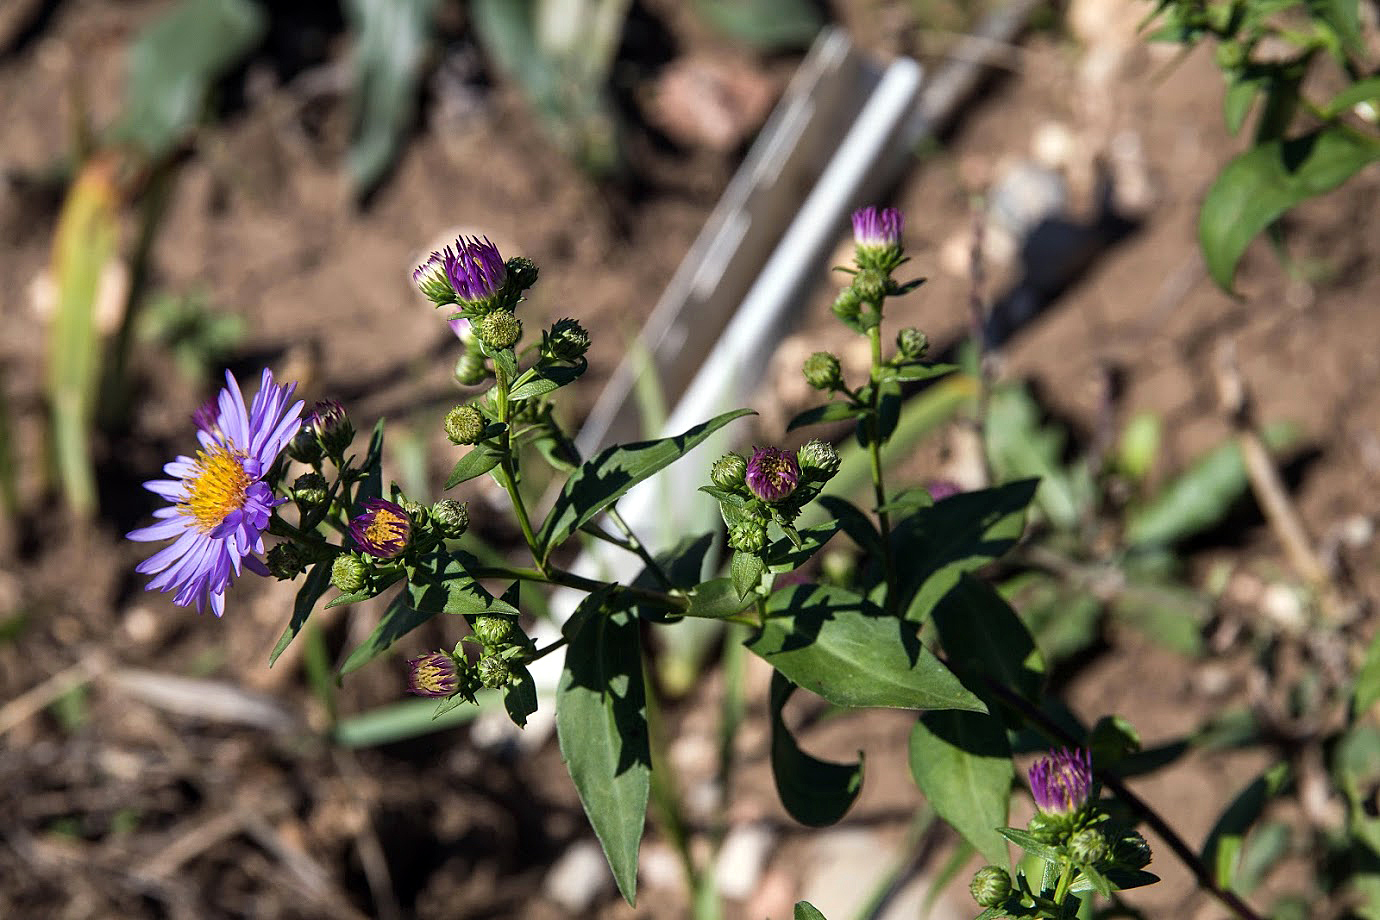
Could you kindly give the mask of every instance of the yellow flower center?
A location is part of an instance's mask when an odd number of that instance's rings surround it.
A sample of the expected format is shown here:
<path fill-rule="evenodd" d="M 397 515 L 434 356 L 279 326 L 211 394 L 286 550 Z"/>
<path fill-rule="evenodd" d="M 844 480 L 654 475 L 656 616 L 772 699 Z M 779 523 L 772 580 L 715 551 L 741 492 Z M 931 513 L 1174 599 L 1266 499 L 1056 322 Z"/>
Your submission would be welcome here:
<path fill-rule="evenodd" d="M 188 499 L 181 504 L 181 513 L 194 519 L 198 528 L 207 534 L 221 524 L 229 513 L 244 507 L 247 489 L 253 482 L 241 463 L 244 455 L 229 448 L 217 446 L 206 452 L 198 452 L 196 463 L 197 472 L 187 485 Z"/>
<path fill-rule="evenodd" d="M 384 546 L 394 542 L 405 541 L 409 530 L 409 522 L 407 518 L 399 515 L 385 508 L 375 510 L 372 520 L 364 530 L 365 535 L 369 542 L 375 545 Z"/>

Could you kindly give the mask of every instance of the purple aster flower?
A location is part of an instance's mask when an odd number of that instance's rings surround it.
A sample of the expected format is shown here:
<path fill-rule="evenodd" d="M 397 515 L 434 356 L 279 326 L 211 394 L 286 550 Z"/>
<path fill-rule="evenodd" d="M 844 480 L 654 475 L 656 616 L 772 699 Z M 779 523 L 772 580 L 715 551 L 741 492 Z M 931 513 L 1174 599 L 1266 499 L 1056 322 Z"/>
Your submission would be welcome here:
<path fill-rule="evenodd" d="M 1085 804 L 1090 794 L 1092 783 L 1092 765 L 1090 751 L 1083 749 L 1071 750 L 1062 748 L 1035 762 L 1029 772 L 1029 781 L 1036 804 L 1042 812 L 1061 815 L 1074 813 Z"/>
<path fill-rule="evenodd" d="M 443 263 L 445 274 L 455 294 L 456 300 L 461 303 L 479 303 L 489 300 L 502 289 L 507 277 L 506 265 L 496 246 L 485 237 L 482 242 L 473 237 L 458 237 L 453 248 L 447 247 L 443 254 Z"/>
<path fill-rule="evenodd" d="M 459 688 L 458 670 L 453 656 L 443 651 L 437 651 L 408 660 L 409 669 L 408 692 L 420 696 L 434 698 L 443 698 L 452 696 Z"/>
<path fill-rule="evenodd" d="M 350 533 L 359 549 L 381 559 L 392 559 L 404 551 L 410 538 L 412 526 L 410 517 L 402 507 L 392 502 L 379 498 L 373 498 L 363 501 L 365 512 L 352 520 L 349 526 Z"/>
<path fill-rule="evenodd" d="M 856 210 L 852 216 L 852 223 L 856 245 L 865 248 L 896 248 L 900 247 L 903 224 L 903 216 L 897 208 L 878 209 L 873 206 Z"/>
<path fill-rule="evenodd" d="M 247 408 L 236 379 L 228 371 L 213 414 L 203 408 L 194 417 L 201 449 L 195 458 L 181 455 L 163 468 L 169 479 L 146 482 L 145 488 L 171 503 L 153 514 L 160 521 L 129 533 L 128 538 L 139 542 L 174 540 L 138 566 L 135 571 L 153 576 L 146 589 L 177 592 L 173 603 L 223 615 L 225 590 L 244 567 L 265 576 L 268 568 L 252 553 L 263 552 L 262 536 L 273 508 L 286 500 L 276 498 L 262 478 L 298 430 L 302 401 L 288 404 L 296 384 L 275 386 L 271 372 L 265 368 L 258 393 Z"/>
<path fill-rule="evenodd" d="M 794 455 L 777 447 L 757 448 L 748 462 L 745 478 L 749 490 L 758 498 L 767 502 L 779 502 L 793 493 L 800 481 L 800 468 Z"/>

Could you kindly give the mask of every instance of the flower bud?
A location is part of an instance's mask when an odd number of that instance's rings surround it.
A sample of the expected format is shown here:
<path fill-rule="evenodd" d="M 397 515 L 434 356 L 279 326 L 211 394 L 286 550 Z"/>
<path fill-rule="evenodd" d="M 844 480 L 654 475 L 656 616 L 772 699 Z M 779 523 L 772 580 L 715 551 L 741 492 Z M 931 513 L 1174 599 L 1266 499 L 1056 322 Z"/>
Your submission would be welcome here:
<path fill-rule="evenodd" d="M 346 594 L 356 593 L 364 587 L 366 580 L 366 566 L 362 559 L 353 553 L 343 553 L 336 557 L 332 565 L 331 578 L 331 583 L 342 592 Z"/>
<path fill-rule="evenodd" d="M 412 533 L 412 521 L 406 511 L 398 504 L 380 498 L 366 499 L 362 504 L 366 510 L 350 522 L 349 531 L 357 547 L 366 553 L 381 559 L 393 559 L 406 549 Z"/>
<path fill-rule="evenodd" d="M 1011 878 L 1007 871 L 996 866 L 989 865 L 977 871 L 970 884 L 970 892 L 976 903 L 983 908 L 997 907 L 1009 897 L 1011 890 Z"/>
<path fill-rule="evenodd" d="M 840 389 L 843 385 L 842 373 L 839 359 L 831 353 L 821 351 L 811 354 L 803 364 L 803 373 L 809 385 L 817 390 L 828 391 Z"/>
<path fill-rule="evenodd" d="M 295 544 L 290 542 L 284 542 L 276 545 L 270 549 L 266 557 L 266 563 L 270 573 L 279 580 L 291 580 L 304 571 L 310 560 L 307 554 Z"/>
<path fill-rule="evenodd" d="M 292 486 L 292 493 L 294 501 L 303 509 L 315 508 L 324 504 L 328 496 L 328 488 L 326 480 L 320 473 L 310 472 L 297 477 Z"/>
<path fill-rule="evenodd" d="M 1029 780 L 1036 805 L 1043 812 L 1056 815 L 1067 815 L 1078 811 L 1086 803 L 1092 787 L 1092 771 L 1091 756 L 1088 751 L 1080 749 L 1074 750 L 1060 749 L 1037 761 L 1029 770 Z"/>
<path fill-rule="evenodd" d="M 1103 861 L 1109 855 L 1109 847 L 1105 837 L 1098 828 L 1088 827 L 1075 832 L 1070 838 L 1068 845 L 1070 855 L 1075 862 L 1084 865 L 1095 865 Z"/>
<path fill-rule="evenodd" d="M 513 617 L 497 615 L 475 615 L 472 626 L 472 630 L 475 636 L 487 648 L 500 647 L 510 642 L 516 631 L 516 623 Z"/>
<path fill-rule="evenodd" d="M 734 524 L 729 530 L 728 543 L 733 549 L 752 554 L 760 554 L 767 544 L 767 528 L 761 521 L 753 519 L 744 519 Z"/>
<path fill-rule="evenodd" d="M 304 424 L 314 433 L 326 455 L 334 458 L 343 456 L 344 451 L 350 446 L 355 435 L 355 430 L 344 408 L 336 399 L 326 399 L 316 403 Z"/>
<path fill-rule="evenodd" d="M 805 478 L 818 482 L 826 482 L 838 472 L 842 461 L 832 444 L 816 439 L 804 443 L 797 453 L 797 460 L 802 474 Z"/>
<path fill-rule="evenodd" d="M 492 689 L 501 689 L 509 683 L 512 677 L 510 665 L 504 658 L 496 655 L 489 655 L 480 659 L 478 666 L 479 678 L 483 686 Z"/>
<path fill-rule="evenodd" d="M 441 255 L 445 273 L 454 293 L 454 301 L 462 305 L 482 308 L 493 305 L 502 291 L 507 280 L 507 268 L 496 246 L 485 237 L 482 242 L 476 237 L 458 237 L 453 247 L 447 247 Z"/>
<path fill-rule="evenodd" d="M 469 522 L 467 503 L 451 499 L 444 499 L 436 502 L 431 508 L 431 516 L 445 538 L 456 539 L 462 536 L 467 530 Z"/>
<path fill-rule="evenodd" d="M 462 405 L 451 409 L 444 418 L 443 427 L 448 438 L 455 444 L 460 445 L 477 443 L 482 437 L 487 423 L 481 411 L 473 405 Z"/>
<path fill-rule="evenodd" d="M 711 481 L 716 487 L 728 491 L 737 491 L 743 489 L 747 468 L 747 462 L 742 456 L 730 452 L 716 460 L 711 469 L 710 474 Z"/>
<path fill-rule="evenodd" d="M 515 315 L 506 311 L 496 311 L 485 316 L 477 325 L 476 332 L 481 341 L 492 349 L 504 349 L 512 347 L 520 338 L 522 333 L 522 325 Z"/>
<path fill-rule="evenodd" d="M 323 453 L 320 443 L 314 431 L 305 424 L 292 439 L 287 448 L 287 452 L 290 458 L 304 464 L 315 466 L 320 463 Z"/>
<path fill-rule="evenodd" d="M 1142 869 L 1152 861 L 1152 852 L 1145 838 L 1138 832 L 1134 830 L 1124 830 L 1112 845 L 1112 859 L 1117 863 L 1130 869 Z"/>
<path fill-rule="evenodd" d="M 552 359 L 572 363 L 578 361 L 587 351 L 590 346 L 590 338 L 588 332 L 574 319 L 565 318 L 557 321 L 544 337 L 542 348 L 543 354 Z"/>
<path fill-rule="evenodd" d="M 925 333 L 913 327 L 905 327 L 898 332 L 896 342 L 899 353 L 903 358 L 913 361 L 923 359 L 928 350 L 929 343 Z"/>
<path fill-rule="evenodd" d="M 432 698 L 447 698 L 455 694 L 460 688 L 460 677 L 459 668 L 455 657 L 445 651 L 437 651 L 409 660 L 408 692 L 420 696 Z"/>
<path fill-rule="evenodd" d="M 932 479 L 925 487 L 934 502 L 938 502 L 958 494 L 964 491 L 962 486 L 954 480 L 942 478 Z"/>
<path fill-rule="evenodd" d="M 883 208 L 867 207 L 855 211 L 852 216 L 855 245 L 862 250 L 899 250 L 904 222 L 903 216 L 897 208 Z"/>
<path fill-rule="evenodd" d="M 854 325 L 860 320 L 862 300 L 852 284 L 842 290 L 832 306 L 832 310 L 839 319 L 850 325 Z"/>
<path fill-rule="evenodd" d="M 892 282 L 889 274 L 878 269 L 869 268 L 858 272 L 855 276 L 851 287 L 861 302 L 873 304 L 879 303 L 891 292 Z"/>
<path fill-rule="evenodd" d="M 793 493 L 800 481 L 800 468 L 795 456 L 777 447 L 755 448 L 752 458 L 748 461 L 745 479 L 748 488 L 755 497 L 770 503 L 782 501 Z"/>
<path fill-rule="evenodd" d="M 457 361 L 454 370 L 455 380 L 465 386 L 476 386 L 484 382 L 489 374 L 485 361 L 484 355 L 476 349 L 474 350 L 467 349 Z"/>
<path fill-rule="evenodd" d="M 412 275 L 414 283 L 422 294 L 438 306 L 454 302 L 454 292 L 445 270 L 445 256 L 440 252 L 432 252 L 424 262 L 415 268 Z"/>
<path fill-rule="evenodd" d="M 1066 826 L 1066 822 L 1054 816 L 1040 812 L 1033 815 L 1028 823 L 1027 831 L 1042 842 L 1052 844 L 1057 842 L 1064 831 Z"/>
<path fill-rule="evenodd" d="M 519 294 L 534 286 L 538 278 L 538 267 L 533 261 L 525 257 L 518 256 L 508 259 L 506 263 L 506 269 L 508 276 L 508 287 Z"/>

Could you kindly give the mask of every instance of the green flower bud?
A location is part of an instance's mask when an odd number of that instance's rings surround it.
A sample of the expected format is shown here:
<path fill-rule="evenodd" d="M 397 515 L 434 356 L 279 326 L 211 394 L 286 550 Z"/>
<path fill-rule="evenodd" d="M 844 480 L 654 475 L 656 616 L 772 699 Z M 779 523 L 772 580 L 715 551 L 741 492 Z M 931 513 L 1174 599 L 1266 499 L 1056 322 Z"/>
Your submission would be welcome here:
<path fill-rule="evenodd" d="M 267 566 L 271 574 L 279 580 L 291 580 L 304 571 L 310 560 L 309 556 L 296 544 L 288 542 L 276 544 L 268 553 L 266 559 Z"/>
<path fill-rule="evenodd" d="M 1057 842 L 1065 829 L 1067 823 L 1059 817 L 1042 812 L 1037 812 L 1030 820 L 1026 830 L 1044 843 L 1053 843 Z"/>
<path fill-rule="evenodd" d="M 839 471 L 841 460 L 834 447 L 828 443 L 817 439 L 812 439 L 804 444 L 797 452 L 797 459 L 803 475 L 808 481 L 826 482 Z"/>
<path fill-rule="evenodd" d="M 1071 837 L 1068 844 L 1070 856 L 1079 864 L 1088 865 L 1095 865 L 1106 859 L 1110 850 L 1108 843 L 1101 831 L 1096 828 L 1089 827 L 1075 832 Z"/>
<path fill-rule="evenodd" d="M 807 383 L 813 388 L 823 391 L 839 390 L 843 385 L 842 373 L 839 359 L 831 353 L 820 351 L 812 354 L 805 360 L 802 370 Z"/>
<path fill-rule="evenodd" d="M 588 332 L 574 319 L 565 318 L 558 321 L 543 337 L 542 353 L 551 359 L 572 363 L 578 361 L 587 351 L 590 346 L 590 338 Z"/>
<path fill-rule="evenodd" d="M 528 258 L 519 256 L 508 259 L 506 265 L 508 287 L 519 294 L 534 286 L 538 278 L 539 271 L 536 264 Z"/>
<path fill-rule="evenodd" d="M 309 427 L 303 426 L 288 444 L 287 452 L 290 458 L 307 465 L 316 466 L 324 456 L 323 451 L 314 431 Z"/>
<path fill-rule="evenodd" d="M 728 491 L 741 491 L 744 487 L 747 468 L 747 461 L 742 456 L 730 452 L 721 457 L 713 464 L 710 474 L 711 481 L 716 487 Z"/>
<path fill-rule="evenodd" d="M 891 289 L 892 282 L 889 275 L 877 269 L 864 269 L 855 275 L 852 285 L 860 301 L 872 304 L 880 303 L 887 295 Z"/>
<path fill-rule="evenodd" d="M 970 884 L 970 892 L 976 903 L 983 908 L 996 907 L 1005 901 L 1011 893 L 1011 878 L 1007 871 L 999 867 L 989 865 L 977 871 Z"/>
<path fill-rule="evenodd" d="M 509 663 L 501 657 L 496 655 L 490 655 L 482 658 L 478 664 L 478 672 L 480 680 L 483 686 L 492 689 L 499 689 L 504 687 L 510 682 L 512 675 Z"/>
<path fill-rule="evenodd" d="M 744 519 L 733 525 L 729 532 L 728 545 L 734 549 L 753 554 L 759 554 L 767 546 L 767 530 L 763 523 L 754 519 Z"/>
<path fill-rule="evenodd" d="M 458 538 L 466 532 L 469 522 L 467 503 L 449 499 L 443 499 L 435 503 L 431 509 L 431 517 L 445 537 L 452 539 Z"/>
<path fill-rule="evenodd" d="M 292 486 L 292 492 L 294 500 L 301 508 L 306 509 L 318 507 L 326 502 L 328 494 L 327 482 L 320 473 L 310 472 L 297 477 Z"/>
<path fill-rule="evenodd" d="M 459 445 L 476 443 L 480 440 L 486 427 L 486 421 L 481 411 L 473 405 L 462 405 L 454 408 L 447 413 L 443 423 L 444 432 L 453 443 Z"/>
<path fill-rule="evenodd" d="M 483 354 L 475 350 L 468 350 L 457 360 L 454 370 L 455 379 L 461 384 L 467 386 L 476 386 L 484 382 L 489 374 Z"/>
<path fill-rule="evenodd" d="M 903 358 L 913 361 L 923 359 L 928 350 L 929 344 L 925 333 L 913 327 L 905 327 L 898 332 L 896 341 L 899 353 Z"/>
<path fill-rule="evenodd" d="M 343 593 L 352 594 L 362 589 L 365 585 L 367 569 L 362 559 L 353 553 L 344 553 L 336 557 L 332 565 L 331 583 Z"/>
<path fill-rule="evenodd" d="M 1114 862 L 1131 869 L 1142 869 L 1152 861 L 1152 852 L 1145 838 L 1135 830 L 1124 830 L 1113 844 L 1111 856 Z"/>
<path fill-rule="evenodd" d="M 477 323 L 476 332 L 481 341 L 492 349 L 504 349 L 512 347 L 521 337 L 522 325 L 515 315 L 506 311 L 496 311 L 485 316 Z"/>
<path fill-rule="evenodd" d="M 473 620 L 472 630 L 475 636 L 488 648 L 500 647 L 509 644 L 517 630 L 516 622 L 512 617 L 497 615 L 476 615 Z"/>
<path fill-rule="evenodd" d="M 842 290 L 832 306 L 832 310 L 838 318 L 850 325 L 854 325 L 860 319 L 862 300 L 854 286 L 850 285 Z"/>
<path fill-rule="evenodd" d="M 316 403 L 305 420 L 305 426 L 314 432 L 325 454 L 334 458 L 340 458 L 353 441 L 355 430 L 343 406 L 336 399 L 326 399 Z"/>

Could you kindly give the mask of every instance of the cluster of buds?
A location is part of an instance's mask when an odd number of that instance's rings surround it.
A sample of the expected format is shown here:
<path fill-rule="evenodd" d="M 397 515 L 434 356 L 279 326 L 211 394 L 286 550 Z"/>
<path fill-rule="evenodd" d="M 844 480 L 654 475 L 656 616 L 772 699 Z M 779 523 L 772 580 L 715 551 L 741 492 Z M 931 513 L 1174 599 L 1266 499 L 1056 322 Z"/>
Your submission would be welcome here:
<path fill-rule="evenodd" d="M 397 576 L 399 564 L 405 556 L 420 556 L 447 540 L 460 538 L 468 530 L 469 518 L 467 503 L 449 499 L 439 500 L 428 508 L 395 492 L 395 501 L 379 498 L 366 499 L 361 504 L 362 512 L 349 520 L 348 531 L 354 550 L 341 553 L 333 560 L 331 583 L 345 594 L 354 594 L 380 587 Z"/>
<path fill-rule="evenodd" d="M 303 418 L 301 427 L 287 448 L 288 455 L 293 459 L 319 469 L 323 458 L 329 459 L 339 467 L 343 461 L 344 453 L 352 444 L 356 431 L 343 406 L 335 399 L 326 399 L 316 403 L 311 411 Z"/>
<path fill-rule="evenodd" d="M 712 486 L 709 490 L 719 501 L 729 531 L 728 544 L 739 551 L 760 555 L 769 544 L 768 525 L 774 521 L 789 535 L 793 532 L 791 524 L 807 503 L 817 497 L 822 488 L 838 471 L 840 463 L 836 450 L 826 442 L 812 439 L 794 453 L 775 447 L 757 447 L 749 459 L 733 452 L 721 456 L 710 469 Z"/>
<path fill-rule="evenodd" d="M 1139 871 L 1151 862 L 1151 851 L 1143 836 L 1132 828 L 1119 826 L 1097 802 L 1090 750 L 1059 749 L 1038 760 L 1028 773 L 1032 796 L 1038 809 L 1026 831 L 1043 846 L 1058 853 L 1070 871 L 1090 870 L 1105 876 L 1110 870 Z M 1032 897 L 1023 874 L 1014 881 L 1006 870 L 989 865 L 975 873 L 969 888 L 974 900 L 983 908 L 1005 910 L 1009 916 L 1045 916 L 1040 900 Z"/>
<path fill-rule="evenodd" d="M 847 325 L 860 333 L 881 323 L 881 302 L 888 297 L 901 295 L 919 286 L 920 280 L 900 283 L 892 275 L 906 260 L 902 244 L 904 218 L 898 209 L 866 207 L 853 213 L 852 220 L 855 248 L 853 267 L 840 269 L 854 276 L 853 280 L 838 296 L 833 306 L 834 313 Z"/>
<path fill-rule="evenodd" d="M 487 238 L 460 236 L 453 244 L 431 254 L 413 273 L 413 280 L 420 292 L 438 307 L 456 307 L 460 311 L 448 317 L 453 328 L 466 344 L 466 354 L 457 365 L 456 376 L 463 384 L 472 385 L 484 380 L 483 356 L 511 348 L 521 339 L 523 325 L 513 312 L 528 289 L 536 283 L 538 272 L 534 263 L 523 257 L 504 259 L 496 246 Z"/>

